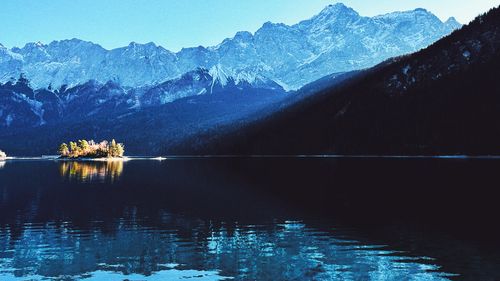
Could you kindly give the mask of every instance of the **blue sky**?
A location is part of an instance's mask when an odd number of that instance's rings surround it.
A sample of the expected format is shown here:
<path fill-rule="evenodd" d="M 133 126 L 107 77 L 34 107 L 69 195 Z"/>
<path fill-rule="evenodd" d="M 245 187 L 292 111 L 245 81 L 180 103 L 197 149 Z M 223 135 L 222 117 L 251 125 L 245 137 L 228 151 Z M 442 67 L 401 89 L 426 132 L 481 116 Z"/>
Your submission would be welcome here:
<path fill-rule="evenodd" d="M 500 0 L 480 0 L 468 1 L 446 0 L 348 0 L 342 1 L 326 0 L 155 0 L 2 0 L 0 8 L 0 43 L 8 47 L 21 46 L 28 42 L 40 41 L 46 43 L 55 40 L 78 38 L 95 42 L 108 49 L 124 46 L 133 41 L 141 43 L 154 42 L 176 52 L 183 47 L 189 47 L 201 45 L 208 46 L 219 44 L 224 38 L 231 37 L 238 31 L 243 30 L 254 32 L 266 21 L 279 22 L 290 24 L 309 18 L 320 11 L 329 4 L 341 2 L 355 9 L 362 15 L 371 16 L 398 10 L 408 10 L 420 7 L 428 9 L 444 20 L 453 15 L 461 22 L 465 23 L 492 7 L 500 5 Z"/>

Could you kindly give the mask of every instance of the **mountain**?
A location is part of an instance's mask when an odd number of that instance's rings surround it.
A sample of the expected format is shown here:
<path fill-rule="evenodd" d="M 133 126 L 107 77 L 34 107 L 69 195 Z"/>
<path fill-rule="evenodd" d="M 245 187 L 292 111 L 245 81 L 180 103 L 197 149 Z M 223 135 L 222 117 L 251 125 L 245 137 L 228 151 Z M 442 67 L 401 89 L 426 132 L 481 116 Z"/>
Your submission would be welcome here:
<path fill-rule="evenodd" d="M 209 69 L 199 68 L 185 74 L 181 77 L 152 86 L 133 88 L 126 88 L 113 81 L 103 83 L 93 80 L 70 88 L 64 87 L 57 89 L 31 89 L 29 80 L 22 76 L 18 79 L 0 85 L 0 146 L 14 155 L 28 155 L 55 154 L 54 148 L 61 142 L 77 138 L 93 138 L 97 140 L 116 138 L 127 143 L 127 152 L 133 154 L 154 154 L 160 152 L 160 148 L 174 145 L 195 134 L 212 128 L 225 126 L 229 124 L 243 122 L 258 111 L 272 108 L 287 96 L 287 92 L 279 85 L 273 81 L 261 76 L 253 77 L 243 74 L 238 77 L 228 76 L 219 66 Z"/>
<path fill-rule="evenodd" d="M 373 18 L 360 16 L 356 11 L 341 4 L 334 4 L 327 7 L 316 16 L 291 26 L 267 22 L 253 34 L 248 32 L 239 32 L 233 37 L 213 47 L 186 48 L 176 53 L 167 50 L 153 43 L 143 44 L 132 43 L 125 47 L 111 50 L 107 50 L 96 44 L 76 39 L 56 41 L 46 45 L 41 43 L 28 43 L 22 48 L 8 49 L 0 44 L 0 81 L 4 83 L 23 73 L 35 88 L 59 88 L 64 85 L 71 87 L 93 80 L 103 83 L 113 81 L 125 87 L 141 87 L 160 83 L 177 78 L 200 67 L 208 69 L 215 67 L 222 69 L 230 76 L 237 77 L 243 73 L 248 76 L 263 76 L 275 81 L 288 90 L 299 88 L 331 73 L 346 72 L 372 66 L 388 58 L 416 51 L 443 37 L 461 26 L 453 17 L 444 23 L 428 11 L 421 9 L 378 16 Z"/>
<path fill-rule="evenodd" d="M 150 87 L 140 95 L 139 99 L 141 103 L 149 106 L 152 105 L 164 104 L 182 98 L 199 95 L 223 93 L 228 91 L 235 92 L 244 92 L 250 95 L 255 89 L 260 90 L 268 90 L 278 92 L 284 92 L 284 89 L 278 84 L 272 80 L 262 76 L 254 76 L 246 75 L 243 71 L 236 77 L 231 76 L 224 71 L 219 64 L 209 70 L 202 68 L 186 73 L 179 78 L 175 79 Z"/>
<path fill-rule="evenodd" d="M 241 76 L 233 77 L 225 74 L 218 66 L 211 69 L 199 68 L 185 74 L 179 78 L 167 81 L 158 85 L 135 88 L 125 88 L 116 82 L 110 81 L 103 83 L 94 80 L 69 88 L 63 86 L 58 89 L 32 89 L 28 79 L 22 75 L 18 80 L 13 80 L 0 85 L 0 127 L 5 130 L 37 127 L 47 124 L 89 119 L 103 115 L 112 116 L 149 109 L 151 107 L 163 105 L 186 97 L 202 95 L 223 95 L 243 93 L 250 95 L 256 92 L 264 92 L 272 94 L 285 94 L 284 89 L 272 80 L 260 76 L 256 77 Z"/>
<path fill-rule="evenodd" d="M 426 10 L 420 9 L 368 18 L 341 4 L 329 6 L 313 18 L 291 26 L 280 24 L 267 23 L 255 33 L 240 32 L 215 47 L 186 48 L 175 54 L 153 43 L 143 44 L 132 43 L 127 47 L 107 50 L 96 44 L 75 39 L 52 42 L 47 45 L 40 43 L 30 43 L 22 48 L 8 49 L 0 45 L 0 101 L 0 145 L 12 154 L 27 155 L 52 154 L 54 148 L 62 141 L 78 138 L 92 138 L 96 139 L 117 138 L 126 143 L 128 152 L 134 154 L 154 154 L 173 151 L 187 143 L 201 145 L 237 128 L 241 128 L 296 104 L 307 104 L 318 97 L 317 92 L 346 83 L 366 72 L 349 70 L 367 67 L 394 54 L 403 54 L 427 45 L 461 26 L 453 19 L 443 22 Z M 299 91 L 286 91 L 304 85 Z M 209 132 L 214 134 L 198 137 Z"/>
<path fill-rule="evenodd" d="M 393 58 L 371 69 L 359 72 L 333 86 L 309 87 L 318 91 L 294 102 L 276 112 L 263 116 L 251 123 L 220 133 L 213 131 L 200 134 L 174 151 L 181 152 L 185 151 L 214 154 L 325 154 L 392 155 L 454 154 L 483 155 L 500 155 L 500 84 L 498 80 L 500 74 L 500 7 L 491 10 L 488 14 L 482 15 L 466 26 L 427 48 L 411 55 Z M 199 143 L 209 137 L 209 141 Z"/>

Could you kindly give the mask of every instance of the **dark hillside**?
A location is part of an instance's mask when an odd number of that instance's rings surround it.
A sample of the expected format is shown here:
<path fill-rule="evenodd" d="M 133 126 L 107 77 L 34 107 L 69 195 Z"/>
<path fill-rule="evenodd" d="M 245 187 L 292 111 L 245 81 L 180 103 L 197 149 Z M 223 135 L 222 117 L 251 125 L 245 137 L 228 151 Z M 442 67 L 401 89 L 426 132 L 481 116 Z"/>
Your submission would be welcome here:
<path fill-rule="evenodd" d="M 294 103 L 268 118 L 243 127 L 230 135 L 211 132 L 197 138 L 209 140 L 201 145 L 189 143 L 178 150 L 185 153 L 193 149 L 202 154 L 321 154 L 325 153 L 354 154 L 500 154 L 500 8 L 495 8 L 466 26 L 418 53 L 390 60 L 349 80 L 340 86 L 321 91 L 302 102 Z"/>

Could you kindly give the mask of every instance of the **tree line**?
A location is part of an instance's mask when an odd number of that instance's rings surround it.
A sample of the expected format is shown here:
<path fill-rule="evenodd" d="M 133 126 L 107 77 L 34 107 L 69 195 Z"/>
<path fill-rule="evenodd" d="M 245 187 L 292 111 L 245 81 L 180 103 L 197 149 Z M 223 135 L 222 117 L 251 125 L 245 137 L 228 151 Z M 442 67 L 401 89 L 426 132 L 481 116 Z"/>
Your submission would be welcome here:
<path fill-rule="evenodd" d="M 124 153 L 124 145 L 121 143 L 117 143 L 114 139 L 110 142 L 105 140 L 99 143 L 97 143 L 92 140 L 89 141 L 85 140 L 80 140 L 77 142 L 70 141 L 69 144 L 63 143 L 59 146 L 58 152 L 61 157 L 66 158 L 79 158 L 83 157 L 92 158 L 104 158 L 123 157 Z"/>

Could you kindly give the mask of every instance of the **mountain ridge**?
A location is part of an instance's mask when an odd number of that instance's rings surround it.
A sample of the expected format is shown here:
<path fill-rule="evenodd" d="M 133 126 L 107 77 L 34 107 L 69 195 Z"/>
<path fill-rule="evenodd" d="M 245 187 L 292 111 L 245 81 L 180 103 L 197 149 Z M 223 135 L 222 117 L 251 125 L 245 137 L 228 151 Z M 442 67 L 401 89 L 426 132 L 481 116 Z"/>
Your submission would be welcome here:
<path fill-rule="evenodd" d="M 22 75 L 19 79 L 0 84 L 0 129 L 7 130 L 38 127 L 48 123 L 52 124 L 75 119 L 92 119 L 94 116 L 120 114 L 142 110 L 174 102 L 176 100 L 189 97 L 202 95 L 237 94 L 244 92 L 249 94 L 256 91 L 267 92 L 275 94 L 284 94 L 285 90 L 278 84 L 271 80 L 264 77 L 245 76 L 233 77 L 225 74 L 222 69 L 214 67 L 213 69 L 198 68 L 185 74 L 181 77 L 151 86 L 132 88 L 123 87 L 115 81 L 108 81 L 104 83 L 93 79 L 73 87 L 61 87 L 57 89 L 33 89 L 30 85 L 29 80 Z"/>
<path fill-rule="evenodd" d="M 359 72 L 339 85 L 319 88 L 305 100 L 293 103 L 252 123 L 237 127 L 230 131 L 212 131 L 197 136 L 182 146 L 164 152 L 169 153 L 198 153 L 202 154 L 279 155 L 322 155 L 326 154 L 363 155 L 499 155 L 500 129 L 499 97 L 500 89 L 498 82 L 500 57 L 500 6 L 477 18 L 469 24 L 422 50 L 413 54 L 392 58 L 372 68 Z M 200 143 L 204 138 L 209 141 Z"/>
<path fill-rule="evenodd" d="M 336 4 L 327 7 L 311 18 L 292 25 L 266 22 L 254 33 L 244 31 L 238 32 L 231 38 L 227 38 L 216 46 L 206 47 L 183 48 L 178 52 L 172 52 L 152 42 L 145 44 L 131 43 L 127 46 L 108 50 L 97 44 L 77 39 L 54 41 L 48 44 L 36 43 L 27 43 L 24 47 L 8 49 L 0 46 L 0 81 L 5 82 L 12 77 L 18 77 L 22 71 L 36 88 L 59 87 L 65 84 L 72 86 L 94 79 L 102 82 L 113 80 L 127 87 L 136 87 L 155 84 L 179 77 L 186 73 L 199 67 L 210 68 L 219 64 L 233 76 L 237 76 L 239 72 L 249 72 L 268 77 L 288 89 L 297 89 L 304 85 L 330 73 L 350 71 L 371 66 L 389 57 L 415 51 L 446 35 L 459 26 L 451 22 L 446 24 L 429 12 L 417 10 L 402 13 L 407 16 L 396 19 L 396 24 L 401 23 L 402 27 L 394 28 L 394 24 L 380 20 L 387 16 L 371 17 L 362 17 L 356 11 L 342 4 Z M 418 22 L 415 18 L 407 15 L 422 14 L 424 19 L 434 19 L 427 22 Z M 360 27 L 370 30 L 365 33 L 356 32 Z M 416 32 L 422 35 L 417 38 L 412 34 Z M 389 44 L 388 48 L 382 47 L 382 43 Z M 388 32 L 382 32 L 388 28 L 392 29 Z M 333 58 L 335 63 L 327 63 Z M 361 59 L 357 59 L 358 53 Z"/>

